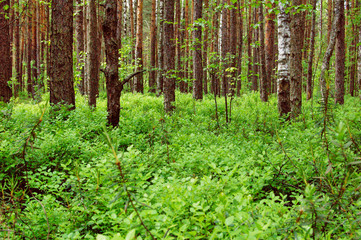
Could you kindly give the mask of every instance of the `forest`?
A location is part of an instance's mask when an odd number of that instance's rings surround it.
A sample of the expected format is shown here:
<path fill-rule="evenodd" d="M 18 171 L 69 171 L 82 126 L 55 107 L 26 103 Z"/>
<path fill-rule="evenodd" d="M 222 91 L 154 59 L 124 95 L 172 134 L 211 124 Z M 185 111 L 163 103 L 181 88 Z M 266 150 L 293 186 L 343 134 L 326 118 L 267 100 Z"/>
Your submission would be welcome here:
<path fill-rule="evenodd" d="M 361 239 L 361 0 L 44 0 L 0 0 L 0 238 L 5 239 L 94 239 L 98 240 L 189 239 Z"/>

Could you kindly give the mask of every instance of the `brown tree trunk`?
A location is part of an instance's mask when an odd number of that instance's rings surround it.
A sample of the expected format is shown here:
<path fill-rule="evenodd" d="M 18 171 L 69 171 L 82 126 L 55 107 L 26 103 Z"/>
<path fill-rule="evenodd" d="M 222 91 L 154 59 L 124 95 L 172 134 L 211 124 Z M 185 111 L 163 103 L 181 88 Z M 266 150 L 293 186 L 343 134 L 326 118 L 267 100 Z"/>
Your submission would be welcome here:
<path fill-rule="evenodd" d="M 340 4 L 339 8 L 340 10 L 338 22 L 338 32 L 336 36 L 336 44 L 335 49 L 336 47 L 335 53 L 336 57 L 335 61 L 335 66 L 336 70 L 335 75 L 335 102 L 340 104 L 344 104 L 344 98 L 345 90 L 344 86 L 345 68 L 345 17 L 344 4 L 344 0 L 341 0 L 337 3 Z"/>
<path fill-rule="evenodd" d="M 301 113 L 302 101 L 302 71 L 303 73 L 302 64 L 302 57 L 303 41 L 304 29 L 303 12 L 297 12 L 293 14 L 291 21 L 291 36 L 290 67 L 290 88 L 291 110 L 291 117 L 295 118 Z M 302 6 L 302 1 L 300 0 L 293 0 L 293 6 Z"/>
<path fill-rule="evenodd" d="M 228 69 L 228 65 L 229 59 L 227 59 L 227 58 L 229 54 L 229 46 L 228 42 L 229 40 L 228 17 L 227 0 L 223 0 L 223 6 L 221 20 L 222 21 L 221 26 L 221 64 L 220 62 L 222 69 L 222 95 L 225 96 L 228 94 L 228 79 L 226 71 L 227 67 Z"/>
<path fill-rule="evenodd" d="M 57 0 L 52 3 L 51 8 L 52 12 L 51 29 L 50 59 L 51 66 L 49 75 L 50 101 L 51 104 L 58 104 L 60 103 L 72 105 L 71 109 L 75 109 L 75 97 L 73 83 L 73 61 L 72 57 L 73 43 L 73 1 L 69 0 Z"/>
<path fill-rule="evenodd" d="M 258 80 L 260 76 L 259 67 L 259 46 L 257 45 L 253 47 L 253 65 L 252 84 L 252 90 L 256 92 L 257 90 L 258 92 Z M 259 28 L 256 28 L 253 30 L 254 34 L 254 42 L 260 41 L 259 40 Z M 258 22 L 258 16 L 256 12 L 257 10 L 255 7 L 254 12 L 255 14 L 252 16 L 254 17 L 253 22 L 255 26 Z"/>
<path fill-rule="evenodd" d="M 308 63 L 307 82 L 307 100 L 310 100 L 313 96 L 313 61 L 314 55 L 315 41 L 315 37 L 316 31 L 315 33 L 316 15 L 316 8 L 317 0 L 312 0 L 313 9 L 312 12 L 312 17 L 310 43 L 310 50 L 308 58 Z"/>
<path fill-rule="evenodd" d="M 202 55 L 203 67 L 203 88 L 204 94 L 208 94 L 208 83 L 207 72 L 206 68 L 208 64 L 208 46 L 209 38 L 208 40 L 209 34 L 209 26 L 210 25 L 206 24 L 204 30 L 203 49 L 203 53 L 202 51 L 203 57 Z M 209 0 L 204 0 L 204 6 L 205 12 L 204 10 L 205 15 L 204 17 L 206 21 L 209 21 L 209 10 L 210 12 L 209 5 Z"/>
<path fill-rule="evenodd" d="M 193 48 L 194 46 L 193 54 L 193 80 L 194 78 L 193 85 L 193 98 L 199 100 L 203 98 L 202 78 L 203 78 L 202 55 L 202 28 L 198 22 L 202 19 L 202 0 L 194 0 L 194 13 L 193 18 L 194 22 L 193 39 Z"/>
<path fill-rule="evenodd" d="M 122 21 L 123 23 L 123 0 L 117 0 L 117 33 L 118 49 L 121 49 L 122 47 L 122 36 L 123 26 Z"/>
<path fill-rule="evenodd" d="M 15 49 L 15 61 L 16 81 L 16 85 L 14 91 L 15 96 L 18 96 L 18 92 L 22 90 L 21 89 L 20 87 L 22 86 L 21 80 L 22 81 L 20 73 L 21 64 L 20 60 L 21 52 L 22 54 L 20 47 L 20 16 L 19 12 L 20 10 L 19 8 L 16 12 L 15 21 L 15 31 L 14 35 Z"/>
<path fill-rule="evenodd" d="M 263 102 L 267 102 L 268 100 L 269 86 L 269 76 L 267 75 L 266 68 L 265 52 L 264 35 L 264 25 L 263 20 L 264 22 L 263 11 L 263 3 L 260 3 L 259 12 L 259 16 L 260 26 L 259 30 L 260 34 L 260 59 L 261 69 L 260 88 L 260 95 L 261 99 Z"/>
<path fill-rule="evenodd" d="M 251 46 L 253 34 L 252 21 L 252 8 L 251 4 L 249 4 L 248 13 L 248 29 L 247 44 L 248 62 L 248 67 L 247 76 L 248 82 L 251 82 L 252 80 L 252 50 Z M 253 91 L 253 88 L 252 89 Z"/>
<path fill-rule="evenodd" d="M 129 0 L 129 6 L 130 22 L 130 27 L 132 43 L 132 46 L 134 46 L 133 43 L 134 45 L 133 41 L 135 40 L 135 36 L 134 21 L 134 15 L 133 4 L 133 0 Z M 135 53 L 134 49 L 131 51 L 132 53 L 131 59 L 133 60 L 135 57 Z"/>
<path fill-rule="evenodd" d="M 164 9 L 164 21 L 165 19 L 164 28 L 164 54 L 164 66 L 165 70 L 164 89 L 164 107 L 166 112 L 171 112 L 175 108 L 174 104 L 175 100 L 175 79 L 173 73 L 175 66 L 175 53 L 174 30 L 174 25 L 173 27 L 174 19 L 174 0 L 165 0 Z"/>
<path fill-rule="evenodd" d="M 31 32 L 32 28 L 32 18 L 30 13 L 32 8 L 31 7 L 31 1 L 29 1 L 30 6 L 29 7 L 29 11 L 27 19 L 27 26 L 28 24 L 27 33 L 27 91 L 30 96 L 34 98 L 34 92 L 32 74 L 31 64 L 32 56 L 32 40 L 31 36 L 32 36 Z"/>
<path fill-rule="evenodd" d="M 163 74 L 164 74 L 164 28 L 164 1 L 166 0 L 159 0 L 159 12 L 158 16 L 159 28 L 159 37 L 158 56 L 158 66 L 159 70 L 157 76 L 157 95 L 160 96 L 163 92 L 164 78 Z"/>
<path fill-rule="evenodd" d="M 237 62 L 238 67 L 237 72 L 237 83 L 236 92 L 237 96 L 240 96 L 240 93 L 242 85 L 242 80 L 241 76 L 242 72 L 242 59 L 243 51 L 242 53 L 243 47 L 243 15 L 244 1 L 242 0 L 242 2 L 238 5 L 239 15 L 237 19 L 238 19 L 238 25 L 237 23 L 238 29 L 238 37 L 237 35 L 238 43 Z"/>
<path fill-rule="evenodd" d="M 153 92 L 154 94 L 156 91 L 156 69 L 155 71 L 156 65 L 156 52 L 157 34 L 156 15 L 156 0 L 152 0 L 152 7 L 151 20 L 150 39 L 150 62 L 149 81 L 149 92 Z"/>
<path fill-rule="evenodd" d="M 143 0 L 138 0 L 137 13 L 137 24 L 136 45 L 136 60 L 137 70 L 140 71 L 143 69 Z M 143 79 L 143 74 L 141 73 L 136 76 L 134 80 L 134 90 L 139 93 L 143 93 L 144 92 Z"/>
<path fill-rule="evenodd" d="M 89 3 L 87 12 L 89 17 L 88 32 L 87 41 L 87 62 L 88 60 L 87 66 L 88 74 L 87 72 L 89 83 L 88 87 L 89 91 L 89 105 L 96 108 L 96 101 L 98 90 L 99 85 L 99 81 L 98 56 L 98 28 L 97 24 L 96 5 L 96 0 L 89 0 L 88 5 Z"/>
<path fill-rule="evenodd" d="M 275 77 L 273 73 L 274 72 L 273 70 L 275 66 L 275 54 L 274 50 L 275 40 L 275 23 L 274 21 L 276 16 L 272 9 L 271 9 L 267 7 L 266 10 L 267 13 L 266 18 L 265 42 L 266 60 L 266 75 L 268 76 L 269 80 L 269 86 L 268 84 L 269 93 L 274 92 L 270 89 L 275 89 L 273 85 L 276 85 L 276 81 Z M 273 10 L 275 8 L 275 4 L 273 3 L 272 2 L 272 6 Z"/>
<path fill-rule="evenodd" d="M 119 123 L 120 104 L 121 86 L 119 81 L 118 72 L 119 63 L 118 59 L 119 57 L 118 50 L 117 23 L 117 5 L 116 0 L 106 0 L 105 7 L 105 19 L 103 25 L 103 31 L 105 44 L 106 62 L 105 76 L 106 76 L 107 103 L 107 108 L 108 114 L 107 119 L 109 124 L 116 127 Z"/>
<path fill-rule="evenodd" d="M 0 70 L 0 101 L 9 102 L 12 96 L 12 92 L 10 87 L 8 83 L 11 77 L 11 58 L 10 43 L 9 22 L 6 17 L 10 11 L 6 10 L 5 6 L 9 6 L 9 0 L 4 0 L 0 2 L 0 60 L 1 65 Z"/>
<path fill-rule="evenodd" d="M 77 69 L 79 76 L 79 85 L 78 85 L 80 93 L 83 95 L 85 94 L 84 89 L 85 91 L 84 84 L 84 36 L 83 11 L 83 4 L 82 6 L 83 1 L 81 0 L 77 0 L 77 5 L 76 26 L 76 34 L 75 32 L 77 43 L 76 41 L 77 62 Z"/>
<path fill-rule="evenodd" d="M 37 41 L 38 43 L 37 32 L 38 32 L 37 25 L 37 11 L 38 13 L 37 1 L 34 0 L 33 2 L 33 6 L 32 25 L 32 29 L 31 52 L 31 58 L 33 62 L 32 69 L 32 75 L 33 89 L 35 85 L 39 87 L 39 82 L 41 81 L 37 78 L 39 77 L 37 67 L 38 69 L 38 56 L 37 52 L 38 46 Z"/>
<path fill-rule="evenodd" d="M 231 73 L 230 86 L 230 91 L 232 98 L 235 94 L 235 93 L 237 85 L 237 49 L 238 41 L 237 16 L 238 9 L 236 6 L 232 6 L 234 7 L 230 10 L 230 24 L 229 35 L 230 33 L 229 40 L 229 51 L 231 59 L 230 60 Z"/>
<path fill-rule="evenodd" d="M 328 17 L 327 26 L 327 42 L 329 42 L 330 38 L 331 29 L 332 25 L 332 14 L 333 6 L 332 2 L 333 2 L 332 0 L 328 0 L 328 4 L 327 13 Z"/>

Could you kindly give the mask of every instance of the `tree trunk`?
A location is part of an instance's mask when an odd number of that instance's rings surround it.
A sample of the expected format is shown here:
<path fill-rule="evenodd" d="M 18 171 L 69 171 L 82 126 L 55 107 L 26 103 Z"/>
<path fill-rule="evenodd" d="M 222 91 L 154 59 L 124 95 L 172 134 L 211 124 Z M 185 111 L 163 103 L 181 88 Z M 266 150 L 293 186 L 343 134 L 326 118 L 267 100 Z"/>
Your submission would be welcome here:
<path fill-rule="evenodd" d="M 237 22 L 238 30 L 238 37 L 237 35 L 238 43 L 237 62 L 237 81 L 236 92 L 237 96 L 240 96 L 240 92 L 242 87 L 242 79 L 241 74 L 242 76 L 242 70 L 243 42 L 243 17 L 244 1 L 242 0 L 241 3 L 238 4 L 238 8 L 239 14 L 237 18 L 238 24 Z"/>
<path fill-rule="evenodd" d="M 67 104 L 72 105 L 71 109 L 75 109 L 75 97 L 73 83 L 73 60 L 72 56 L 73 44 L 73 1 L 69 0 L 57 0 L 52 3 L 51 8 L 52 12 L 51 29 L 50 58 L 50 71 L 49 75 L 50 101 L 51 104 Z"/>
<path fill-rule="evenodd" d="M 249 4 L 248 15 L 248 29 L 247 44 L 248 62 L 248 67 L 247 76 L 248 82 L 251 82 L 252 76 L 252 50 L 251 46 L 253 34 L 252 21 L 252 16 L 251 18 L 252 12 L 252 8 L 251 4 Z"/>
<path fill-rule="evenodd" d="M 237 15 L 238 9 L 236 6 L 232 6 L 234 7 L 230 10 L 230 24 L 229 35 L 230 33 L 229 40 L 229 51 L 231 59 L 230 60 L 231 74 L 230 87 L 230 91 L 232 98 L 235 94 L 235 93 L 237 85 L 237 49 L 238 42 L 239 40 L 237 35 L 238 35 L 237 26 L 238 28 L 237 21 Z"/>
<path fill-rule="evenodd" d="M 175 108 L 174 104 L 175 100 L 175 79 L 173 75 L 175 66 L 175 53 L 174 30 L 174 25 L 173 27 L 174 19 L 174 0 L 165 0 L 164 9 L 164 21 L 165 19 L 164 28 L 164 54 L 164 65 L 165 70 L 164 89 L 164 107 L 166 112 L 171 112 Z"/>
<path fill-rule="evenodd" d="M 253 47 L 253 65 L 252 84 L 252 90 L 256 92 L 257 90 L 258 92 L 258 80 L 260 76 L 259 67 L 259 46 L 257 45 Z M 254 34 L 254 42 L 260 41 L 259 40 L 259 29 L 258 27 L 253 30 Z M 258 22 L 258 16 L 256 12 L 257 11 L 255 7 L 254 12 L 254 16 L 253 22 L 255 26 Z"/>
<path fill-rule="evenodd" d="M 118 60 L 119 56 L 118 49 L 117 24 L 117 4 L 116 0 L 106 0 L 105 7 L 105 19 L 103 25 L 103 32 L 105 45 L 106 63 L 105 75 L 106 79 L 107 101 L 107 108 L 108 114 L 107 119 L 109 124 L 116 127 L 119 123 L 120 103 L 120 98 L 121 92 L 118 74 L 119 61 Z"/>
<path fill-rule="evenodd" d="M 259 28 L 260 38 L 260 59 L 261 69 L 260 94 L 261 99 L 264 103 L 268 101 L 269 83 L 269 76 L 267 75 L 266 68 L 265 53 L 264 34 L 264 25 L 263 20 L 264 22 L 263 11 L 263 3 L 260 3 L 259 12 L 260 30 Z"/>
<path fill-rule="evenodd" d="M 303 43 L 304 27 L 303 12 L 297 12 L 293 14 L 291 21 L 291 32 L 290 71 L 290 88 L 291 110 L 291 117 L 295 118 L 301 113 L 302 103 L 302 71 L 303 73 L 302 64 L 302 55 Z M 302 6 L 302 1 L 300 0 L 293 0 L 293 6 Z"/>
<path fill-rule="evenodd" d="M 358 86 L 360 96 L 361 98 L 361 43 L 358 47 L 358 65 L 357 69 Z M 361 40 L 361 23 L 359 26 L 359 40 Z"/>
<path fill-rule="evenodd" d="M 32 36 L 31 32 L 32 26 L 32 18 L 30 13 L 31 11 L 31 5 L 29 7 L 29 14 L 27 18 L 27 26 L 28 24 L 27 33 L 27 91 L 30 96 L 34 98 L 34 91 L 32 77 L 31 61 L 32 53 L 32 43 L 31 45 L 32 40 L 31 36 Z M 31 3 L 29 0 L 29 4 L 31 4 Z"/>
<path fill-rule="evenodd" d="M 137 15 L 137 24 L 136 45 L 136 60 L 137 70 L 140 71 L 143 69 L 143 0 L 138 0 Z M 143 93 L 144 92 L 143 79 L 143 74 L 141 73 L 136 76 L 134 80 L 134 90 L 139 93 Z"/>
<path fill-rule="evenodd" d="M 82 6 L 83 1 L 81 0 L 77 0 L 77 5 L 76 26 L 76 39 L 77 65 L 77 69 L 79 76 L 79 85 L 78 85 L 80 93 L 83 95 L 85 94 L 84 89 L 85 91 L 84 84 L 84 36 L 83 11 L 83 4 Z"/>
<path fill-rule="evenodd" d="M 0 60 L 1 64 L 0 71 L 0 101 L 9 102 L 11 97 L 12 97 L 12 93 L 11 89 L 8 84 L 10 80 L 11 76 L 11 52 L 10 47 L 9 20 L 5 17 L 10 12 L 3 7 L 8 6 L 10 4 L 9 0 L 4 0 L 0 2 Z"/>
<path fill-rule="evenodd" d="M 15 96 L 18 96 L 18 92 L 21 91 L 22 81 L 20 73 L 21 72 L 20 69 L 22 65 L 22 64 L 20 61 L 20 57 L 22 52 L 20 50 L 20 15 L 19 13 L 20 9 L 18 9 L 17 11 L 16 9 L 15 24 L 15 32 L 14 36 L 15 46 L 15 61 L 16 81 L 16 85 L 14 91 Z"/>
<path fill-rule="evenodd" d="M 329 84 L 326 83 L 325 77 L 326 71 L 328 71 L 330 63 L 330 61 L 335 45 L 337 36 L 340 29 L 338 26 L 343 0 L 335 0 L 335 9 L 331 32 L 330 36 L 330 40 L 323 58 L 323 62 L 321 68 L 320 79 L 320 83 L 322 99 L 323 101 L 326 99 L 327 89 L 329 88 Z"/>
<path fill-rule="evenodd" d="M 268 87 L 269 93 L 274 92 L 270 89 L 276 89 L 272 86 L 276 85 L 275 77 L 273 73 L 273 70 L 275 66 L 275 55 L 274 51 L 275 39 L 275 23 L 274 21 L 276 16 L 272 9 L 271 9 L 267 7 L 266 10 L 267 13 L 266 18 L 266 27 L 265 36 L 266 66 L 266 75 L 268 76 L 269 80 Z M 272 8 L 275 9 L 275 5 L 276 4 L 272 3 Z M 270 0 L 268 0 L 269 2 L 270 4 Z"/>
<path fill-rule="evenodd" d="M 164 1 L 166 0 L 159 0 L 159 12 L 158 16 L 159 28 L 159 37 L 158 56 L 158 68 L 159 70 L 157 76 L 157 95 L 159 96 L 163 93 L 163 89 L 164 75 L 163 77 L 164 71 L 164 22 Z"/>
<path fill-rule="evenodd" d="M 287 6 L 280 2 L 279 4 L 278 25 L 278 86 L 277 90 L 278 98 L 278 109 L 281 116 L 286 116 L 290 113 L 291 109 L 290 102 L 290 77 L 289 66 L 290 44 L 290 22 L 289 15 L 285 11 Z"/>
<path fill-rule="evenodd" d="M 340 4 L 339 9 L 340 9 L 338 23 L 338 31 L 336 37 L 335 56 L 336 54 L 335 65 L 336 70 L 335 75 L 335 102 L 340 104 L 344 104 L 344 98 L 345 90 L 344 86 L 345 68 L 345 19 L 344 4 L 344 0 L 341 0 L 336 3 Z"/>
<path fill-rule="evenodd" d="M 222 69 L 222 95 L 225 96 L 228 94 L 228 79 L 227 75 L 226 70 L 228 66 L 229 59 L 227 59 L 229 54 L 229 44 L 228 46 L 229 37 L 228 32 L 229 34 L 228 25 L 228 17 L 227 0 L 223 0 L 223 6 L 221 20 L 221 62 L 220 62 Z"/>
<path fill-rule="evenodd" d="M 99 81 L 98 56 L 98 28 L 97 24 L 96 5 L 96 0 L 89 0 L 88 4 L 88 11 L 87 11 L 89 18 L 88 31 L 87 42 L 88 40 L 87 47 L 87 59 L 88 63 L 87 65 L 89 84 L 88 88 L 89 90 L 89 105 L 96 108 L 96 101 L 98 90 L 99 85 Z"/>
<path fill-rule="evenodd" d="M 194 0 L 194 13 L 193 18 L 194 22 L 193 29 L 194 27 L 193 34 L 193 48 L 194 46 L 193 55 L 193 77 L 194 81 L 193 82 L 193 98 L 199 100 L 203 98 L 202 78 L 203 78 L 202 55 L 202 28 L 199 22 L 202 18 L 202 0 Z"/>
<path fill-rule="evenodd" d="M 332 26 L 332 11 L 333 7 L 332 4 L 332 0 L 328 0 L 328 5 L 327 12 L 328 18 L 327 25 L 328 23 L 327 28 L 327 41 L 328 43 L 330 39 L 330 35 Z"/>
<path fill-rule="evenodd" d="M 156 65 L 156 52 L 157 34 L 156 15 L 156 0 L 152 0 L 152 7 L 151 20 L 150 39 L 150 62 L 149 81 L 149 92 L 153 92 L 154 94 L 156 91 L 156 69 L 155 71 Z"/>
<path fill-rule="evenodd" d="M 312 17 L 310 43 L 310 52 L 308 58 L 308 63 L 307 82 L 307 100 L 311 99 L 313 95 L 313 61 L 314 55 L 315 41 L 315 37 L 316 31 L 315 33 L 316 15 L 316 8 L 317 0 L 312 0 L 313 9 L 312 12 Z"/>

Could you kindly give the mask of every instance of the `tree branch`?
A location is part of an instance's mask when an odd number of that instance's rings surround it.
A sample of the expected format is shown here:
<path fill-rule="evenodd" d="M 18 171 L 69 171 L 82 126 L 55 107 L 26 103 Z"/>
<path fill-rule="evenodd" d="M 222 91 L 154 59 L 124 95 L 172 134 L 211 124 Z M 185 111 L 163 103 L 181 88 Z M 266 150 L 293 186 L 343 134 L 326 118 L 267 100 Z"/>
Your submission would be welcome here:
<path fill-rule="evenodd" d="M 128 82 L 134 77 L 139 74 L 144 72 L 147 70 L 141 70 L 136 72 L 135 72 L 125 77 L 126 78 L 122 81 L 121 81 L 120 85 L 122 86 Z"/>

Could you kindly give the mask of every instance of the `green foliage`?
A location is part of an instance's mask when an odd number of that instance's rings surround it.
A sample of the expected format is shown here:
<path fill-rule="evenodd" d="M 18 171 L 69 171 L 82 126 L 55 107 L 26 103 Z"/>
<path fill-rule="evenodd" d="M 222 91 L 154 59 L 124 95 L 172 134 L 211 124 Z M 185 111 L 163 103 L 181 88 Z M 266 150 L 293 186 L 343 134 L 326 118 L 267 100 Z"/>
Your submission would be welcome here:
<path fill-rule="evenodd" d="M 214 99 L 209 94 L 202 102 L 194 101 L 190 95 L 177 94 L 176 110 L 172 116 L 164 115 L 162 99 L 149 95 L 125 93 L 121 99 L 120 127 L 114 129 L 105 127 L 106 117 L 106 101 L 99 98 L 96 109 L 89 109 L 85 98 L 76 96 L 76 109 L 70 112 L 65 106 L 54 114 L 44 101 L 36 105 L 29 103 L 4 104 L 0 106 L 0 202 L 1 237 L 48 239 L 152 239 L 140 219 L 156 239 L 283 239 L 287 238 L 310 239 L 346 239 L 359 238 L 361 201 L 359 196 L 361 127 L 360 101 L 346 96 L 345 107 L 332 106 L 332 112 L 327 113 L 327 129 L 322 123 L 325 117 L 323 105 L 316 104 L 316 114 L 311 113 L 311 102 L 305 103 L 302 115 L 299 122 L 285 123 L 278 118 L 277 101 L 274 97 L 267 103 L 260 102 L 258 93 L 244 95 L 232 101 L 232 123 L 225 124 L 225 107 L 223 101 L 218 103 L 219 125 L 214 112 Z M 104 127 L 108 133 L 108 141 L 104 135 Z M 113 153 L 108 143 L 115 148 Z M 120 174 L 118 165 L 124 175 Z"/>

